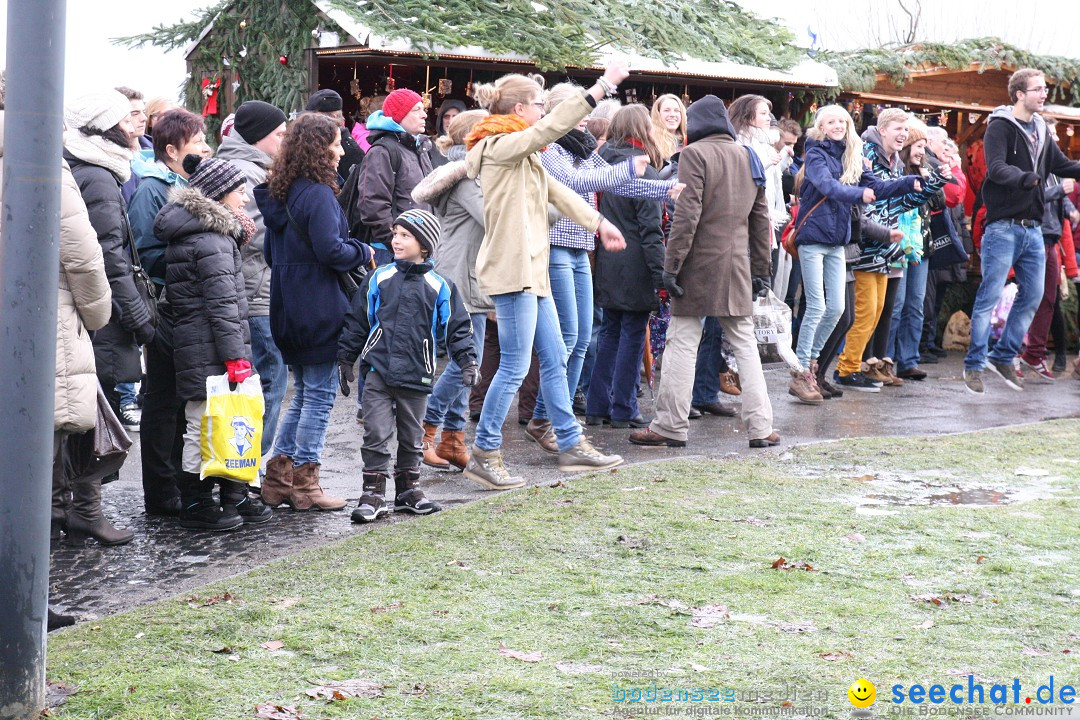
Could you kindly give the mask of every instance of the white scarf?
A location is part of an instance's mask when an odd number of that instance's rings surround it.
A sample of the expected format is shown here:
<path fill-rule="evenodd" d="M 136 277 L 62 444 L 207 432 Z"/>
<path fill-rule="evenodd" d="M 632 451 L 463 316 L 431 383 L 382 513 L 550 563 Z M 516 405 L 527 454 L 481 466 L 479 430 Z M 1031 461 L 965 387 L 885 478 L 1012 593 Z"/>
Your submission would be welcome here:
<path fill-rule="evenodd" d="M 100 136 L 87 136 L 77 130 L 65 130 L 63 137 L 63 142 L 65 149 L 77 158 L 85 162 L 103 167 L 118 177 L 123 184 L 131 177 L 131 162 L 133 155 L 132 149 L 122 147 Z"/>

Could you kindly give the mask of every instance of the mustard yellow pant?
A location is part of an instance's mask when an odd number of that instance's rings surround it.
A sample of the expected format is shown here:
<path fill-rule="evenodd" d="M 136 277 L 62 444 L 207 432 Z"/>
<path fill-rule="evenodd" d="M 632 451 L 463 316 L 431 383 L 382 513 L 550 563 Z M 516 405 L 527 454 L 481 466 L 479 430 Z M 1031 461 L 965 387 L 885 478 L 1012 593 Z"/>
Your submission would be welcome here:
<path fill-rule="evenodd" d="M 888 275 L 884 273 L 874 273 L 855 271 L 855 303 L 854 322 L 846 337 L 844 350 L 838 361 L 837 369 L 838 375 L 845 376 L 859 371 L 864 350 L 874 332 L 883 310 L 888 280 Z"/>

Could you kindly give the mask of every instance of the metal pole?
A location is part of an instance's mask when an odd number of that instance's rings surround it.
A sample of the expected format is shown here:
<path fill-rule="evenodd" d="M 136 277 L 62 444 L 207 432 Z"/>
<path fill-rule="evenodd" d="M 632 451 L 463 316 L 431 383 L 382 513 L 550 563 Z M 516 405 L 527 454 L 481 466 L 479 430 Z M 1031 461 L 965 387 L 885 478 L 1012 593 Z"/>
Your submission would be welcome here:
<path fill-rule="evenodd" d="M 7 22 L 7 81 L 4 116 L 4 161 L 2 215 L 0 219 L 0 458 L 4 458 L 0 472 L 0 719 L 36 719 L 44 704 L 46 638 L 57 295 L 59 259 L 60 178 L 64 48 L 66 0 L 9 0 Z"/>

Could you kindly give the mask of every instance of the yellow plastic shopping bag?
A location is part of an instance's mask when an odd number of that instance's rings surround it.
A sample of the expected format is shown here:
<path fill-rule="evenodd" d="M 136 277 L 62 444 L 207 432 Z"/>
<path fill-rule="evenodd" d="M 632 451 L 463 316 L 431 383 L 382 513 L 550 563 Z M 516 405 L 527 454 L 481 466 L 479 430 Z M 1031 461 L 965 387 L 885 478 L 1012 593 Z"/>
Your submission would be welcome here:
<path fill-rule="evenodd" d="M 257 479 L 261 455 L 261 443 L 264 403 L 260 378 L 254 374 L 231 389 L 227 374 L 208 377 L 206 383 L 206 407 L 201 426 L 201 451 L 202 459 L 201 478 L 221 478 L 253 484 Z"/>

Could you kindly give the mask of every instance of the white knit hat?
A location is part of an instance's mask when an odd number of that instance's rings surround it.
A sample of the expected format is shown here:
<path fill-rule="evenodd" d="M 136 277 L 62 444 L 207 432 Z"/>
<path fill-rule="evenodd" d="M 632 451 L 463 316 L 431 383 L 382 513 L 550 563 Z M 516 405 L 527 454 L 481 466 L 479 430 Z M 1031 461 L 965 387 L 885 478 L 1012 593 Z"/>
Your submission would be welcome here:
<path fill-rule="evenodd" d="M 76 130 L 87 127 L 100 131 L 105 131 L 115 126 L 132 111 L 130 101 L 118 91 L 110 89 L 79 96 L 65 108 L 64 120 L 69 130 Z"/>

